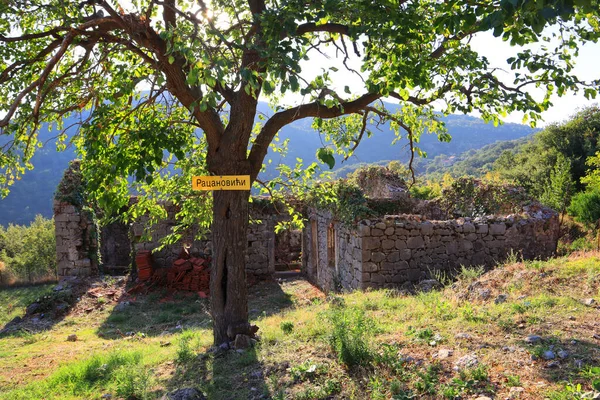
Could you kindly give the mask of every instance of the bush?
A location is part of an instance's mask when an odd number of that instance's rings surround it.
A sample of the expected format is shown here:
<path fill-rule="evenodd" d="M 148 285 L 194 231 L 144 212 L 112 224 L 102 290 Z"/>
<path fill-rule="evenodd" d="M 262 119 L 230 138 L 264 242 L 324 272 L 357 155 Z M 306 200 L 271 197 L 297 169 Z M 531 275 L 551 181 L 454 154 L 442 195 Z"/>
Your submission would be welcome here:
<path fill-rule="evenodd" d="M 594 189 L 576 194 L 572 199 L 571 204 L 568 209 L 568 213 L 573 216 L 576 220 L 589 226 L 593 225 L 600 220 L 600 189 Z"/>
<path fill-rule="evenodd" d="M 463 177 L 454 181 L 447 187 L 442 190 L 441 199 L 441 203 L 446 212 L 452 215 L 466 217 L 477 217 L 494 214 L 504 214 L 517 213 L 522 211 L 524 205 L 531 203 L 531 200 L 523 189 L 499 182 L 493 181 L 484 181 L 469 177 Z"/>
<path fill-rule="evenodd" d="M 362 309 L 339 307 L 334 307 L 329 311 L 328 318 L 332 325 L 333 329 L 330 339 L 330 343 L 337 356 L 339 361 L 350 368 L 359 365 L 363 365 L 371 360 L 373 355 L 368 340 L 369 334 L 374 322 L 366 317 Z"/>
<path fill-rule="evenodd" d="M 294 323 L 290 321 L 285 321 L 280 324 L 280 327 L 284 334 L 291 334 L 293 331 L 294 327 Z"/>
<path fill-rule="evenodd" d="M 12 275 L 18 280 L 33 282 L 42 279 L 56 276 L 56 247 L 54 227 L 54 221 L 38 215 L 32 223 L 28 226 L 15 225 L 11 224 L 6 228 L 0 226 L 0 262 L 5 264 L 3 275 Z"/>

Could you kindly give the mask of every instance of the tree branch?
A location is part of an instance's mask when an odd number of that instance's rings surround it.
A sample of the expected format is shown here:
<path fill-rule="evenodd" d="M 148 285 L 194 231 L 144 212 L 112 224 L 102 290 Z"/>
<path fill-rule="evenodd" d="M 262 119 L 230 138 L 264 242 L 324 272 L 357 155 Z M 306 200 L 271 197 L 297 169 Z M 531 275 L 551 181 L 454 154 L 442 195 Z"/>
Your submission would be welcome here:
<path fill-rule="evenodd" d="M 341 24 L 333 23 L 329 23 L 317 25 L 316 23 L 305 23 L 298 26 L 296 30 L 296 35 L 303 35 L 307 33 L 321 32 L 336 33 L 344 35 L 349 36 L 349 27 L 345 25 Z"/>
<path fill-rule="evenodd" d="M 269 145 L 275 136 L 283 126 L 287 125 L 297 120 L 309 117 L 315 117 L 328 119 L 359 112 L 363 110 L 371 103 L 381 97 L 381 94 L 367 93 L 355 100 L 341 103 L 339 106 L 331 108 L 324 107 L 318 101 L 295 107 L 274 114 L 265 124 L 256 139 L 252 147 L 248 158 L 251 168 L 251 180 L 254 181 L 261 169 L 262 162 L 268 151 Z"/>

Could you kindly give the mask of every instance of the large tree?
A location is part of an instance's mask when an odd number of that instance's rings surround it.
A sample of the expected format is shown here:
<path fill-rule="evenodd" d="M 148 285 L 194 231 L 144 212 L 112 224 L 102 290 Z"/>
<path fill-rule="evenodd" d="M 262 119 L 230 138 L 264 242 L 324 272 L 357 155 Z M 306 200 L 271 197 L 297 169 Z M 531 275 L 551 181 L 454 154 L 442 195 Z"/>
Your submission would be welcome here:
<path fill-rule="evenodd" d="M 522 111 L 535 122 L 550 105 L 550 95 L 582 87 L 588 96 L 595 96 L 597 85 L 581 82 L 572 73 L 573 59 L 581 42 L 598 40 L 598 1 L 563 0 L 449 0 L 322 0 L 133 0 L 87 0 L 80 2 L 52 0 L 0 0 L 0 131 L 2 135 L 0 161 L 5 173 L 0 183 L 9 184 L 25 170 L 37 145 L 36 132 L 41 123 L 53 123 L 61 129 L 62 118 L 80 113 L 80 142 L 89 182 L 100 197 L 127 182 L 127 176 L 150 180 L 166 161 L 183 162 L 214 175 L 249 175 L 255 182 L 271 143 L 283 126 L 304 118 L 312 118 L 333 144 L 349 155 L 368 130 L 368 121 L 389 122 L 399 136 L 407 137 L 411 151 L 417 151 L 418 136 L 426 130 L 439 132 L 441 139 L 447 139 L 435 112 L 478 112 L 486 119 L 495 121 L 511 111 Z M 228 340 L 227 327 L 248 323 L 245 274 L 249 191 L 215 191 L 212 200 L 213 263 L 211 281 L 211 300 L 215 343 Z M 469 45 L 473 35 L 487 31 L 515 46 L 514 56 L 507 60 L 507 66 L 519 72 L 513 76 L 493 67 Z M 261 97 L 276 103 L 279 95 L 294 93 L 297 105 L 278 107 L 257 125 L 257 104 Z M 327 66 L 309 78 L 304 73 L 312 56 L 321 53 L 338 66 Z M 342 71 L 351 71 L 363 89 L 354 93 L 339 80 Z M 389 112 L 378 99 L 394 98 L 400 106 Z M 317 156 L 326 163 L 333 163 L 332 150 L 322 149 Z M 538 51 L 521 46 L 544 39 L 549 41 Z M 531 85 L 544 89 L 538 99 L 527 91 Z M 65 136 L 59 129 L 58 142 Z"/>

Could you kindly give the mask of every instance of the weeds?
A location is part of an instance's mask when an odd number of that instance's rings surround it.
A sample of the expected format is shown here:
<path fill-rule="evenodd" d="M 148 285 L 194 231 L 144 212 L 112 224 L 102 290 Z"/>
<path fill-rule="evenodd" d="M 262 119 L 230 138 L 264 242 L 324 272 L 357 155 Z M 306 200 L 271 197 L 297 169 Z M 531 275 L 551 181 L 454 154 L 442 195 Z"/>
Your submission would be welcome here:
<path fill-rule="evenodd" d="M 306 380 L 313 377 L 326 373 L 328 369 L 326 365 L 312 363 L 309 359 L 303 363 L 297 366 L 290 367 L 290 374 L 293 380 L 297 382 Z"/>
<path fill-rule="evenodd" d="M 461 268 L 457 276 L 457 280 L 465 282 L 470 283 L 474 281 L 480 277 L 485 271 L 484 267 L 482 266 L 466 267 L 461 265 Z"/>
<path fill-rule="evenodd" d="M 436 393 L 439 381 L 439 374 L 442 368 L 439 364 L 435 363 L 430 365 L 422 372 L 417 372 L 416 375 L 418 379 L 414 384 L 414 388 L 421 394 L 434 394 Z"/>
<path fill-rule="evenodd" d="M 292 333 L 294 329 L 294 323 L 290 321 L 285 321 L 280 324 L 280 327 L 284 334 L 288 334 L 288 335 Z"/>
<path fill-rule="evenodd" d="M 366 317 L 363 310 L 353 308 L 339 307 L 335 307 L 330 309 L 328 316 L 333 328 L 330 338 L 330 343 L 340 362 L 350 368 L 359 365 L 365 364 L 372 359 L 372 353 L 368 341 L 368 334 L 374 322 Z"/>
<path fill-rule="evenodd" d="M 519 387 L 522 385 L 521 382 L 520 376 L 516 375 L 506 375 L 506 385 L 509 387 Z"/>
<path fill-rule="evenodd" d="M 123 398 L 132 399 L 147 400 L 152 398 L 150 390 L 154 382 L 153 375 L 153 370 L 144 367 L 139 365 L 133 366 L 129 366 L 125 365 L 120 367 L 115 371 L 114 378 L 116 389 L 115 391 L 117 395 Z"/>
<path fill-rule="evenodd" d="M 376 363 L 389 369 L 394 375 L 399 375 L 403 372 L 404 368 L 404 362 L 399 352 L 399 348 L 397 345 L 389 344 L 382 344 L 382 352 L 376 354 L 375 359 Z"/>
<path fill-rule="evenodd" d="M 198 340 L 196 333 L 190 330 L 184 330 L 181 335 L 178 342 L 178 346 L 176 356 L 176 362 L 179 364 L 185 364 L 190 361 L 194 359 L 197 351 L 199 347 Z M 193 340 L 196 343 L 192 343 Z"/>

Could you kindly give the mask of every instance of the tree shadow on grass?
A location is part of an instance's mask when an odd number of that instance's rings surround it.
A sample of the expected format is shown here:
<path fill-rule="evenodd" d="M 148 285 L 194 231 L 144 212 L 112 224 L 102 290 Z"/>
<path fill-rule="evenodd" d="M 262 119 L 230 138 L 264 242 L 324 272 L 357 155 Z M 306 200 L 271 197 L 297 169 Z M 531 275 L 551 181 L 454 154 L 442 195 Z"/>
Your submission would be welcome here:
<path fill-rule="evenodd" d="M 553 337 L 547 337 L 539 344 L 528 348 L 529 352 L 537 359 L 535 363 L 541 365 L 540 377 L 550 382 L 570 382 L 575 384 L 580 383 L 585 390 L 591 390 L 592 381 L 600 382 L 600 340 L 594 342 L 586 340 L 563 340 Z M 543 354 L 550 350 L 554 355 L 554 359 L 549 360 L 545 360 Z M 595 372 L 589 373 L 593 368 Z M 600 392 L 597 386 L 596 391 Z"/>
<path fill-rule="evenodd" d="M 258 360 L 256 349 L 252 348 L 245 350 L 233 350 L 202 353 L 188 362 L 178 364 L 172 373 L 172 377 L 165 386 L 170 393 L 183 388 L 195 388 L 199 390 L 210 400 L 228 400 L 232 399 L 255 400 L 272 398 L 266 382 L 263 364 Z"/>
<path fill-rule="evenodd" d="M 179 332 L 183 329 L 194 328 L 202 329 L 211 328 L 212 324 L 208 299 L 200 297 L 197 293 L 171 290 L 164 288 L 155 288 L 147 294 L 125 295 L 117 300 L 117 304 L 110 314 L 97 330 L 97 334 L 106 339 L 118 339 L 140 333 L 149 336 L 157 336 L 163 334 Z M 265 281 L 249 287 L 249 314 L 251 319 L 278 313 L 293 305 L 290 295 L 284 292 L 279 284 L 273 281 Z"/>
<path fill-rule="evenodd" d="M 1 289 L 7 291 L 24 291 L 28 293 L 13 294 L 16 307 L 25 307 L 25 311 L 22 316 L 17 316 L 5 324 L 0 331 L 0 337 L 19 336 L 36 333 L 52 329 L 55 325 L 59 323 L 86 299 L 86 295 L 90 289 L 102 285 L 102 280 L 98 278 L 94 279 L 82 279 L 70 277 L 62 280 L 50 289 L 46 286 L 35 286 L 23 288 Z"/>

